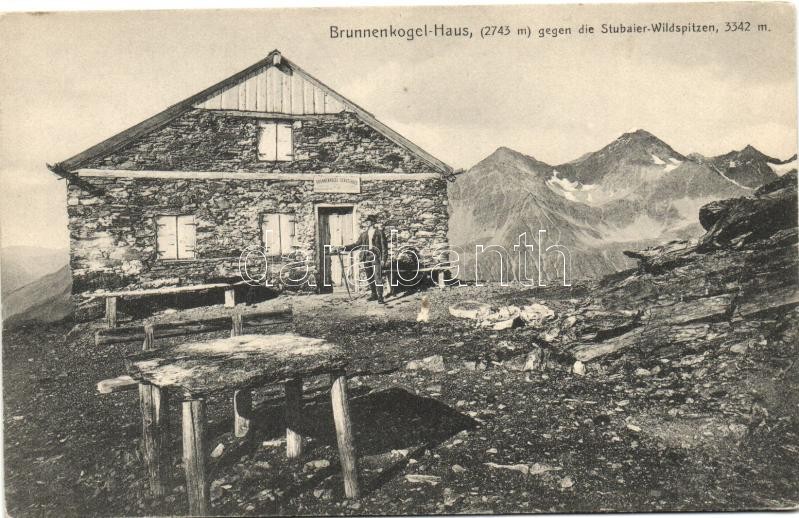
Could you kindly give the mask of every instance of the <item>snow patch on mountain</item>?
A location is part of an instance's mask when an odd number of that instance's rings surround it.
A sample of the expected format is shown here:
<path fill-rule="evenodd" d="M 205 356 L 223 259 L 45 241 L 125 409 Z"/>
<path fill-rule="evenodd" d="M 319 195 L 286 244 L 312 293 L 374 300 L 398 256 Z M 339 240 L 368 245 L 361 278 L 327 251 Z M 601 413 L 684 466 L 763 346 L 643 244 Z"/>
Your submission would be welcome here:
<path fill-rule="evenodd" d="M 569 192 L 573 192 L 579 190 L 580 186 L 579 182 L 574 182 L 566 178 L 559 178 L 557 170 L 553 170 L 553 174 L 552 178 L 548 182 L 548 184 L 553 185 L 559 188 L 564 191 Z"/>
<path fill-rule="evenodd" d="M 665 163 L 664 161 L 654 154 L 651 154 L 652 159 L 655 164 L 658 165 L 664 165 Z"/>
<path fill-rule="evenodd" d="M 781 164 L 776 164 L 770 163 L 768 164 L 772 171 L 779 176 L 782 176 L 787 173 L 794 169 L 798 169 L 797 164 L 799 163 L 799 159 L 795 159 L 791 161 Z"/>

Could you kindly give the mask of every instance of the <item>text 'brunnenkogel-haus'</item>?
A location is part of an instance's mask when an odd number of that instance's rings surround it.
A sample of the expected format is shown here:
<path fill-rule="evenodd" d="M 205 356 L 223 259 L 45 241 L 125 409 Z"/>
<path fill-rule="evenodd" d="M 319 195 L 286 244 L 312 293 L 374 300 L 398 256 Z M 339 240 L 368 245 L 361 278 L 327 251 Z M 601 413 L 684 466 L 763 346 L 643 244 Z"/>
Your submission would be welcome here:
<path fill-rule="evenodd" d="M 274 50 L 264 60 L 63 162 L 47 167 L 68 181 L 68 206 L 73 294 L 99 290 L 177 286 L 239 280 L 241 252 L 258 248 L 267 252 L 271 272 L 277 272 L 276 264 L 297 261 L 311 271 L 306 286 L 319 290 L 324 284 L 341 284 L 342 263 L 324 252 L 324 246 L 354 243 L 363 227 L 363 216 L 373 214 L 384 224 L 387 236 L 395 229 L 394 245 L 415 250 L 422 263 L 435 263 L 447 245 L 447 181 L 453 170 L 374 118 L 372 115 L 320 82 Z"/>

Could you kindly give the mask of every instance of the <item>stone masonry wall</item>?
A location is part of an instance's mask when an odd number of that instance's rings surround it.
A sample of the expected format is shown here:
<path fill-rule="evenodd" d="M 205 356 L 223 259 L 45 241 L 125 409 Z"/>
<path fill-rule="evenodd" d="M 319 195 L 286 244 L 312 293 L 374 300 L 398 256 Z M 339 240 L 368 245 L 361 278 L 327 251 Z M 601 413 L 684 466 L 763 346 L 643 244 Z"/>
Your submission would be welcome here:
<path fill-rule="evenodd" d="M 352 112 L 313 116 L 294 120 L 293 127 L 294 160 L 286 162 L 259 161 L 257 156 L 258 118 L 235 116 L 211 110 L 194 109 L 189 111 L 162 128 L 149 134 L 113 153 L 90 162 L 84 167 L 133 170 L 235 171 L 302 173 L 378 173 L 382 172 L 411 173 L 436 172 L 433 168 L 408 151 L 392 142 L 362 121 Z"/>
<path fill-rule="evenodd" d="M 354 204 L 358 221 L 366 214 L 376 214 L 385 225 L 387 237 L 394 228 L 397 232 L 396 245 L 417 250 L 422 263 L 434 263 L 440 256 L 439 248 L 447 245 L 447 219 L 446 180 L 430 179 L 415 181 L 361 181 L 361 194 L 313 193 L 313 181 L 237 180 L 189 180 L 110 178 L 84 178 L 106 194 L 101 197 L 90 194 L 73 185 L 69 187 L 68 208 L 70 226 L 73 291 L 77 293 L 87 290 L 201 283 L 209 280 L 236 278 L 239 274 L 238 263 L 241 252 L 249 247 L 261 247 L 260 214 L 274 212 L 296 214 L 295 249 L 313 262 L 308 269 L 313 276 L 318 270 L 315 261 L 316 225 L 315 204 Z M 194 214 L 196 223 L 196 260 L 157 260 L 155 217 L 167 214 Z"/>

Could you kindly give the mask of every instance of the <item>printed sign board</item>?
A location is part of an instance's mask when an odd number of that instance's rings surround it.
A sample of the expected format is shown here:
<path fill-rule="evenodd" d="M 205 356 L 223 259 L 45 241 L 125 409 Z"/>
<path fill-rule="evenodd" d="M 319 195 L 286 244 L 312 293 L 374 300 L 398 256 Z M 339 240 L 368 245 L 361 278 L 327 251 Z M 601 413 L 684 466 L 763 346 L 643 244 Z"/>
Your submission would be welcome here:
<path fill-rule="evenodd" d="M 360 178 L 356 175 L 329 174 L 317 175 L 314 178 L 314 192 L 323 193 L 361 193 L 360 182 Z"/>

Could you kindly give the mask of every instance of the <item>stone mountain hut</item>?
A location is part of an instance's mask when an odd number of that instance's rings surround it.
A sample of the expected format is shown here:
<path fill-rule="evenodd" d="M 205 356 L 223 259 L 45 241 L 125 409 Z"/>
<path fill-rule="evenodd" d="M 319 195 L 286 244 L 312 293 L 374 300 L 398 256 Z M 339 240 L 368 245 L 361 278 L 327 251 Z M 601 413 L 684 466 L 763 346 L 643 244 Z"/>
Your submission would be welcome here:
<path fill-rule="evenodd" d="M 240 259 L 247 250 L 265 250 L 271 278 L 287 263 L 310 272 L 303 286 L 318 291 L 342 284 L 341 261 L 324 253 L 324 245 L 353 243 L 360 233 L 365 215 L 376 215 L 388 234 L 396 230 L 393 246 L 414 249 L 422 264 L 435 264 L 447 244 L 447 180 L 452 176 L 452 169 L 377 120 L 373 115 L 334 91 L 274 50 L 263 60 L 120 133 L 64 161 L 48 167 L 68 182 L 68 207 L 73 294 L 105 290 L 126 290 L 240 281 Z"/>

